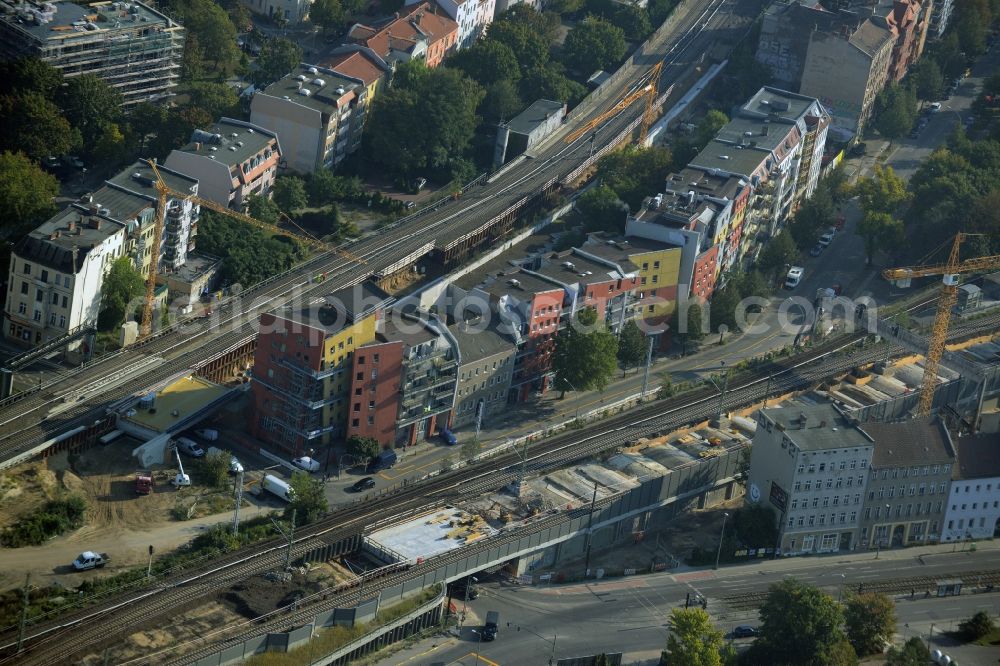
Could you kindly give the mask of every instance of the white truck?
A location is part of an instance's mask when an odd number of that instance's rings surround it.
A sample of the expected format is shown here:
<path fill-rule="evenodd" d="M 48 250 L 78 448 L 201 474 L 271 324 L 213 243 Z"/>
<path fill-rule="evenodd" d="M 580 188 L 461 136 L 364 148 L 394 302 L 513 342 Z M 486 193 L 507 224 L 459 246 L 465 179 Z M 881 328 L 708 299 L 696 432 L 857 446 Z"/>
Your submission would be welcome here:
<path fill-rule="evenodd" d="M 804 268 L 799 266 L 793 266 L 787 273 L 784 285 L 786 289 L 793 289 L 799 285 L 804 273 Z"/>
<path fill-rule="evenodd" d="M 98 554 L 91 551 L 85 551 L 78 556 L 72 563 L 75 570 L 80 571 L 104 567 L 109 560 L 109 556 L 105 553 Z"/>
<path fill-rule="evenodd" d="M 294 492 L 288 483 L 274 476 L 266 474 L 261 481 L 261 487 L 262 489 L 275 495 L 285 501 L 291 501 L 293 497 Z"/>

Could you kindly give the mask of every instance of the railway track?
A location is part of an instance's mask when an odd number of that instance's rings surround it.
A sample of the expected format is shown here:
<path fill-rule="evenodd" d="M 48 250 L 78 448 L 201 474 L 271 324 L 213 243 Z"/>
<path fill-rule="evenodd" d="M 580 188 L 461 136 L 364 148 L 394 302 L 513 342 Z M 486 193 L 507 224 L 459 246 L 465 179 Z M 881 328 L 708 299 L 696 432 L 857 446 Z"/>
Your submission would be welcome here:
<path fill-rule="evenodd" d="M 848 589 L 859 592 L 875 592 L 890 595 L 908 595 L 913 591 L 916 596 L 923 597 L 928 589 L 932 595 L 936 595 L 937 583 L 943 576 L 917 576 L 913 577 L 903 577 L 873 582 L 863 582 L 844 586 Z M 723 597 L 721 601 L 727 609 L 738 612 L 758 610 L 764 603 L 768 595 L 768 591 L 757 591 Z M 1000 585 L 1000 570 L 965 571 L 955 575 L 967 585 Z"/>

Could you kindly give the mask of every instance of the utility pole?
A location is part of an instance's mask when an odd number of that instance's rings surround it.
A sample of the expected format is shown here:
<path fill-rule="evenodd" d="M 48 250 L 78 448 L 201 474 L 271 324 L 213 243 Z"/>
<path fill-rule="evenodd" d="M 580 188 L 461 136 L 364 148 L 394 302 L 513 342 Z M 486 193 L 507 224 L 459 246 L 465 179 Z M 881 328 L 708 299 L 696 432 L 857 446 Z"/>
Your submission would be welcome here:
<path fill-rule="evenodd" d="M 653 346 L 653 337 L 650 335 L 648 343 L 646 358 L 644 376 L 642 390 L 640 399 L 644 399 L 648 390 L 649 376 L 652 358 Z"/>
<path fill-rule="evenodd" d="M 766 409 L 771 386 L 772 378 L 772 373 L 769 373 L 767 379 L 765 387 L 764 398 L 764 406 Z"/>
<path fill-rule="evenodd" d="M 244 471 L 241 466 L 237 474 L 235 493 L 235 504 L 233 522 L 233 534 L 238 535 L 240 506 L 242 501 L 244 478 Z"/>
<path fill-rule="evenodd" d="M 482 400 L 477 402 L 476 415 L 476 420 L 475 424 L 476 428 L 475 435 L 475 439 L 478 441 L 480 434 L 481 429 L 482 417 L 484 409 L 484 404 Z"/>
<path fill-rule="evenodd" d="M 293 509 L 291 520 L 291 527 L 287 532 L 282 528 L 278 522 L 271 518 L 271 521 L 276 530 L 284 537 L 288 540 L 288 543 L 285 562 L 285 567 L 286 571 L 291 566 L 292 550 L 297 513 L 297 509 Z"/>
<path fill-rule="evenodd" d="M 720 392 L 719 403 L 715 420 L 715 426 L 717 427 L 721 425 L 722 414 L 724 409 L 724 400 L 728 388 L 729 374 L 729 369 L 725 368 L 725 361 L 720 362 L 725 370 L 724 382 Z M 718 388 L 717 384 L 715 388 Z"/>
<path fill-rule="evenodd" d="M 147 579 L 151 577 L 151 569 L 152 561 L 154 553 L 154 547 L 151 543 L 148 547 L 148 554 Z"/>
<path fill-rule="evenodd" d="M 550 655 L 549 662 L 549 666 L 553 666 L 555 662 L 555 651 L 557 638 L 557 634 L 554 634 Z"/>
<path fill-rule="evenodd" d="M 589 572 L 589 568 L 591 553 L 593 516 L 595 508 L 598 485 L 595 481 L 588 521 L 587 542 L 585 560 L 585 576 L 587 576 Z"/>
<path fill-rule="evenodd" d="M 21 652 L 23 647 L 23 643 L 29 607 L 30 581 L 31 574 L 29 572 L 26 577 L 26 580 L 23 592 L 22 608 L 22 612 L 19 625 L 17 648 L 17 653 Z"/>

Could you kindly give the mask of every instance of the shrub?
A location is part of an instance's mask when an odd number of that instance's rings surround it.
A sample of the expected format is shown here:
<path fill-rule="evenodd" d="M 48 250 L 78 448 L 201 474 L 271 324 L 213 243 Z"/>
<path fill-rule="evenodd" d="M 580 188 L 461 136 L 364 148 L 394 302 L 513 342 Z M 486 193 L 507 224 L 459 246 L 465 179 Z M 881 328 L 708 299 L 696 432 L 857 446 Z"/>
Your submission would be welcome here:
<path fill-rule="evenodd" d="M 40 545 L 50 538 L 82 526 L 86 510 L 86 502 L 81 496 L 72 495 L 61 499 L 49 501 L 35 512 L 24 517 L 3 532 L 0 542 L 5 546 L 14 548 L 31 545 Z"/>

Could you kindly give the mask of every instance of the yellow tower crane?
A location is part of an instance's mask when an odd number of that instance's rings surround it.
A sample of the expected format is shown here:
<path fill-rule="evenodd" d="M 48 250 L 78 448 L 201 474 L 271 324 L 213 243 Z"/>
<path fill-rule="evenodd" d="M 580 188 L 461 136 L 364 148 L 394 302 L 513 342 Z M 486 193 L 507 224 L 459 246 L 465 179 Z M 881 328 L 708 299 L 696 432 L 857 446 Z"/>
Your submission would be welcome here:
<path fill-rule="evenodd" d="M 946 263 L 885 269 L 882 274 L 886 279 L 892 281 L 905 281 L 911 278 L 938 275 L 942 275 L 943 283 L 929 340 L 918 411 L 919 416 L 930 412 L 938 379 L 937 371 L 944 352 L 952 309 L 956 303 L 959 284 L 963 274 L 1000 268 L 1000 255 L 989 256 L 960 260 L 960 247 L 967 238 L 980 234 L 959 233 L 954 237 Z"/>
<path fill-rule="evenodd" d="M 645 99 L 645 106 L 640 131 L 639 142 L 642 143 L 646 138 L 648 130 L 654 119 L 654 103 L 657 96 L 658 85 L 662 72 L 663 62 L 658 62 L 643 77 L 644 83 L 640 83 L 640 87 L 624 97 L 614 106 L 575 130 L 565 137 L 564 141 L 571 144 L 582 136 L 629 107 L 638 100 Z"/>
<path fill-rule="evenodd" d="M 344 249 L 330 244 L 312 235 L 297 224 L 285 214 L 281 213 L 282 218 L 297 228 L 299 232 L 292 232 L 231 209 L 210 200 L 194 195 L 174 190 L 167 185 L 160 174 L 155 161 L 146 160 L 156 179 L 154 184 L 158 194 L 153 237 L 153 255 L 150 262 L 150 269 L 146 279 L 146 292 L 140 328 L 140 336 L 147 336 L 151 331 L 155 296 L 156 272 L 158 265 L 158 255 L 162 236 L 167 204 L 170 197 L 189 200 L 218 213 L 240 220 L 263 230 L 292 237 L 311 247 L 317 247 L 324 250 L 338 253 L 359 264 L 366 264 L 365 260 Z"/>

